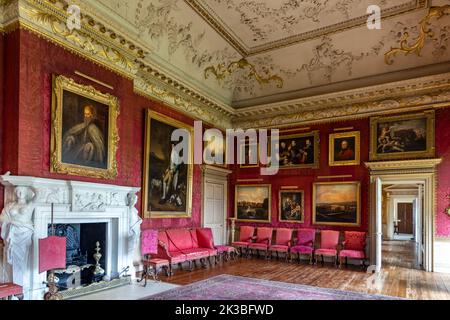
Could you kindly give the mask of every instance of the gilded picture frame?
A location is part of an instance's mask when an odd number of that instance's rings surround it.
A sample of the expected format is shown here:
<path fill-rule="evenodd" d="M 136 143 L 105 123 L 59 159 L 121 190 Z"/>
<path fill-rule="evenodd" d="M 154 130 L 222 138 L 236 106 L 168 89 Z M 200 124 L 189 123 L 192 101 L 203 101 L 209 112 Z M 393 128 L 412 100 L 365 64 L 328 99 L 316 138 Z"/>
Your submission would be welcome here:
<path fill-rule="evenodd" d="M 336 133 L 330 134 L 329 139 L 329 166 L 352 166 L 361 164 L 360 157 L 360 131 L 351 131 L 353 132 Z"/>
<path fill-rule="evenodd" d="M 434 110 L 430 110 L 419 113 L 394 116 L 384 117 L 371 117 L 370 122 L 371 126 L 370 151 L 369 155 L 370 161 L 410 159 L 421 158 L 431 158 L 435 157 L 435 114 Z M 393 131 L 397 127 L 398 129 Z"/>
<path fill-rule="evenodd" d="M 234 198 L 235 205 L 235 217 L 237 221 L 248 222 L 266 223 L 270 223 L 272 219 L 272 186 L 269 184 L 248 184 L 244 185 L 235 185 L 235 200 Z M 256 201 L 261 202 L 258 204 L 265 212 L 258 213 L 256 208 L 249 205 L 246 211 L 255 211 L 254 214 L 255 218 L 250 218 L 247 216 L 252 215 L 247 213 L 241 214 L 239 203 L 245 201 L 240 193 L 240 189 L 248 189 L 248 194 L 256 195 Z M 267 196 L 267 204 L 266 199 L 262 199 L 262 196 L 258 198 L 258 194 L 257 189 L 263 190 L 263 195 Z M 255 217 L 259 215 L 265 216 L 261 218 Z M 264 208 L 265 205 L 268 208 Z"/>
<path fill-rule="evenodd" d="M 162 114 L 147 109 L 145 119 L 145 131 L 143 177 L 142 193 L 144 217 L 153 219 L 174 218 L 190 218 L 192 214 L 193 165 L 193 139 L 194 131 L 193 127 Z M 171 153 L 163 146 L 158 142 L 164 140 L 164 144 L 171 144 L 171 138 L 168 133 L 173 129 L 184 129 L 188 132 L 189 140 L 189 163 L 180 165 L 180 174 L 176 179 L 181 191 L 174 190 L 171 186 L 174 179 L 166 182 L 169 187 L 167 193 L 165 203 L 161 204 L 157 199 L 161 199 L 161 193 L 163 193 L 165 174 L 168 170 L 167 165 L 170 165 Z M 173 196 L 179 197 L 182 204 L 180 208 L 176 208 L 177 202 L 171 204 Z M 158 151 L 163 162 L 160 163 L 155 156 Z M 184 184 L 186 188 L 180 188 Z M 154 209 L 158 206 L 162 207 Z"/>
<path fill-rule="evenodd" d="M 313 184 L 312 215 L 312 220 L 314 225 L 342 226 L 347 227 L 361 227 L 361 183 L 358 181 L 351 181 L 349 182 L 319 182 Z M 321 195 L 325 195 L 322 200 Z M 339 197 L 343 200 L 338 201 Z"/>
<path fill-rule="evenodd" d="M 279 213 L 279 222 L 288 223 L 294 223 L 299 224 L 304 223 L 305 217 L 305 204 L 304 206 L 305 198 L 305 193 L 303 190 L 293 189 L 283 189 L 279 191 L 279 208 L 278 206 Z M 286 195 L 294 195 L 292 194 L 296 194 L 300 196 L 300 201 L 293 206 L 300 206 L 300 219 L 286 219 L 286 215 L 282 213 L 284 209 L 283 202 L 284 199 L 285 201 Z M 295 207 L 294 210 L 290 210 L 292 211 L 296 211 Z"/>
<path fill-rule="evenodd" d="M 282 169 L 297 169 L 302 168 L 319 169 L 320 165 L 320 130 L 316 130 L 311 132 L 299 134 L 283 136 L 279 137 L 280 148 L 279 149 L 280 153 L 279 168 Z M 307 156 L 306 160 L 303 164 L 302 161 L 298 161 L 299 163 L 293 163 L 292 159 L 288 159 L 287 164 L 286 163 L 286 159 L 284 159 L 284 154 L 283 150 L 286 149 L 286 152 L 289 146 L 285 143 L 292 144 L 292 141 L 299 142 L 303 142 L 304 139 L 304 144 L 299 145 L 299 150 L 305 150 L 308 146 L 305 142 L 309 141 L 309 149 L 312 149 L 306 152 Z M 311 143 L 310 139 L 313 139 L 313 142 Z M 285 144 L 285 148 L 283 148 L 283 143 Z"/>
<path fill-rule="evenodd" d="M 61 75 L 53 77 L 51 129 L 51 142 L 50 171 L 55 173 L 106 179 L 115 179 L 118 174 L 118 168 L 116 156 L 118 147 L 119 139 L 117 120 L 120 113 L 118 99 L 110 94 L 101 92 L 90 86 L 80 84 L 71 79 Z M 94 137 L 89 141 L 81 141 L 81 137 L 84 130 Z M 74 156 L 74 154 L 78 154 L 78 158 Z M 102 117 L 100 122 L 100 113 Z"/>

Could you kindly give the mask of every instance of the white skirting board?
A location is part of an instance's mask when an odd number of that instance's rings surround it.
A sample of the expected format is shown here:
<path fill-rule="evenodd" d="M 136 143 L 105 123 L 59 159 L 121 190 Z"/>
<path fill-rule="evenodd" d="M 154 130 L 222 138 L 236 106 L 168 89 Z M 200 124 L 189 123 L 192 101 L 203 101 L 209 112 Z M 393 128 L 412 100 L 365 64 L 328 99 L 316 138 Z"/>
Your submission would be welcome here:
<path fill-rule="evenodd" d="M 450 273 L 450 239 L 435 239 L 434 244 L 434 271 L 437 272 L 446 273 Z"/>

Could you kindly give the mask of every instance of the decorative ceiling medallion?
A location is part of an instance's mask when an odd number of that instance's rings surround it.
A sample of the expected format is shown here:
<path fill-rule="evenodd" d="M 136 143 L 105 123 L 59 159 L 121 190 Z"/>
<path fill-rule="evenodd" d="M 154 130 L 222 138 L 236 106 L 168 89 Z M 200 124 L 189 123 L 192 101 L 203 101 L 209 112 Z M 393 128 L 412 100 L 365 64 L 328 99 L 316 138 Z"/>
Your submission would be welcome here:
<path fill-rule="evenodd" d="M 444 5 L 446 6 L 434 7 L 430 8 L 427 15 L 420 21 L 419 26 L 420 31 L 419 35 L 412 44 L 407 43 L 411 35 L 407 32 L 404 32 L 403 36 L 400 43 L 400 47 L 393 48 L 385 53 L 385 63 L 391 66 L 394 62 L 394 59 L 397 54 L 402 53 L 406 56 L 414 53 L 421 58 L 421 52 L 425 45 L 427 38 L 433 39 L 436 36 L 431 27 L 431 20 L 435 18 L 438 19 L 442 18 L 445 15 L 450 15 L 450 5 Z"/>
<path fill-rule="evenodd" d="M 204 75 L 205 79 L 209 79 L 209 74 L 213 74 L 218 81 L 220 82 L 227 77 L 231 76 L 238 70 L 245 70 L 248 72 L 246 78 L 250 79 L 254 78 L 260 85 L 265 85 L 274 82 L 276 83 L 278 88 L 283 88 L 284 80 L 280 76 L 271 74 L 263 75 L 259 74 L 256 69 L 255 65 L 251 64 L 247 59 L 243 58 L 239 60 L 232 62 L 227 66 L 223 63 L 216 66 L 217 67 L 211 66 L 204 70 Z"/>

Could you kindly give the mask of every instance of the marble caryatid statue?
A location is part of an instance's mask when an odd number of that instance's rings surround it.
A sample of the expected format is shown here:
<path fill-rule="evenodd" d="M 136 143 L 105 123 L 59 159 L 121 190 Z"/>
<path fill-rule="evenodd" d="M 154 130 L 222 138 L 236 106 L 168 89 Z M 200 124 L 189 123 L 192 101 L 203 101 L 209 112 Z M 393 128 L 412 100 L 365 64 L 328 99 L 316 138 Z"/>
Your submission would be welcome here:
<path fill-rule="evenodd" d="M 132 192 L 130 192 L 127 197 L 128 199 L 128 204 L 130 212 L 129 218 L 130 220 L 129 238 L 128 243 L 129 256 L 134 257 L 134 261 L 141 261 L 139 242 L 140 244 L 140 239 L 142 219 L 140 218 L 138 210 L 135 208 L 138 198 L 136 194 Z"/>
<path fill-rule="evenodd" d="M 4 282 L 11 282 L 26 287 L 29 281 L 28 266 L 32 241 L 34 230 L 32 219 L 34 211 L 34 200 L 38 198 L 36 194 L 30 187 L 15 187 L 15 201 L 10 203 L 6 204 L 0 216 L 0 223 L 1 233 L 0 235 L 4 242 L 4 259 L 3 274 L 0 276 Z"/>

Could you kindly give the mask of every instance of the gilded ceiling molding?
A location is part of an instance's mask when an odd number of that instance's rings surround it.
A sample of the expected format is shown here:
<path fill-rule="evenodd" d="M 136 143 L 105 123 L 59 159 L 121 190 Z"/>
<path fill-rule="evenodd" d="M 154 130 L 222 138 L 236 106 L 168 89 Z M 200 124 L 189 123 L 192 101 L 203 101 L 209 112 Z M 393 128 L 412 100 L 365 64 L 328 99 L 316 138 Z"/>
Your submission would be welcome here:
<path fill-rule="evenodd" d="M 299 99 L 282 103 L 239 109 L 233 119 L 233 127 L 248 128 L 279 128 L 316 123 L 332 122 L 360 118 L 366 118 L 374 115 L 434 108 L 447 107 L 450 103 L 450 73 L 439 75 L 363 88 L 336 93 Z"/>
<path fill-rule="evenodd" d="M 261 75 L 256 69 L 255 65 L 251 64 L 247 59 L 243 58 L 239 60 L 229 63 L 227 67 L 225 63 L 220 64 L 215 67 L 213 66 L 207 67 L 204 71 L 204 76 L 207 80 L 212 73 L 219 82 L 223 80 L 228 77 L 232 76 L 238 70 L 246 70 L 249 72 L 246 76 L 247 80 L 252 78 L 257 81 L 260 85 L 264 85 L 269 84 L 273 82 L 277 83 L 277 88 L 283 88 L 284 84 L 284 80 L 280 76 L 268 74 L 269 75 Z"/>
<path fill-rule="evenodd" d="M 392 47 L 389 51 L 385 53 L 385 63 L 388 65 L 392 65 L 397 54 L 402 53 L 406 56 L 410 54 L 415 54 L 421 58 L 421 52 L 425 45 L 427 39 L 432 39 L 436 36 L 431 27 L 433 19 L 439 19 L 446 15 L 450 15 L 450 5 L 444 5 L 446 6 L 434 7 L 430 8 L 427 15 L 420 21 L 419 26 L 419 34 L 411 44 L 409 44 L 410 35 L 408 32 L 404 32 L 403 36 L 400 43 L 400 47 Z"/>
<path fill-rule="evenodd" d="M 134 80 L 134 91 L 138 94 L 151 99 L 156 100 L 168 105 L 185 114 L 196 119 L 201 120 L 215 127 L 223 129 L 231 128 L 231 118 L 230 114 L 225 114 L 217 110 L 213 110 L 206 100 L 202 103 L 197 100 L 188 93 L 182 93 L 179 91 L 172 90 L 171 87 L 163 84 L 150 77 L 140 77 Z"/>
<path fill-rule="evenodd" d="M 131 79 L 138 69 L 137 59 L 144 56 L 144 52 L 140 49 L 115 34 L 110 32 L 105 28 L 96 24 L 96 23 L 85 16 L 81 16 L 81 28 L 71 30 L 67 27 L 68 15 L 65 9 L 66 4 L 60 1 L 36 0 L 25 0 L 19 1 L 20 23 L 21 27 L 28 29 L 41 36 L 48 38 L 52 41 L 76 51 L 85 57 L 104 65 L 120 74 Z"/>

